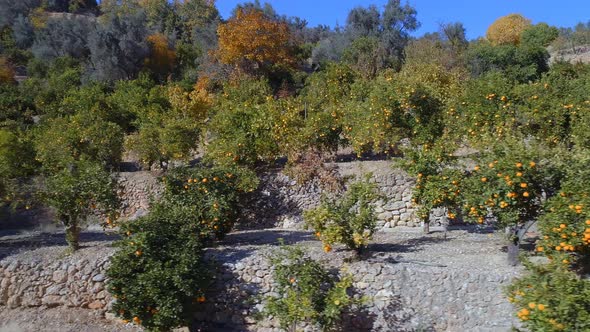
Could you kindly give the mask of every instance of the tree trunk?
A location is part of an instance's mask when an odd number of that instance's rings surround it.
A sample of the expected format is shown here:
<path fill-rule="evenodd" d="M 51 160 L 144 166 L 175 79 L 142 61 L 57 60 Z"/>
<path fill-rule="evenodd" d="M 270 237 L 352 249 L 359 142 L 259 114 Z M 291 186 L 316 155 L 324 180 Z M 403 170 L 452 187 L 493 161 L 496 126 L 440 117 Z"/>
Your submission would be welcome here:
<path fill-rule="evenodd" d="M 520 241 L 516 240 L 511 240 L 508 245 L 507 250 L 508 248 L 508 262 L 511 266 L 515 266 L 519 264 L 519 263 Z"/>
<path fill-rule="evenodd" d="M 428 221 L 423 221 L 422 224 L 424 234 L 429 234 L 430 232 L 430 225 Z"/>
<path fill-rule="evenodd" d="M 74 251 L 78 250 L 80 248 L 79 243 L 79 239 L 80 229 L 77 224 L 77 222 L 65 227 L 66 235 L 66 240 L 71 250 Z"/>
<path fill-rule="evenodd" d="M 517 226 L 509 227 L 506 230 L 510 237 L 508 247 L 508 261 L 510 265 L 515 266 L 519 264 L 520 245 L 525 236 L 525 235 L 528 230 L 536 221 L 528 221 L 523 223 L 519 223 Z"/>

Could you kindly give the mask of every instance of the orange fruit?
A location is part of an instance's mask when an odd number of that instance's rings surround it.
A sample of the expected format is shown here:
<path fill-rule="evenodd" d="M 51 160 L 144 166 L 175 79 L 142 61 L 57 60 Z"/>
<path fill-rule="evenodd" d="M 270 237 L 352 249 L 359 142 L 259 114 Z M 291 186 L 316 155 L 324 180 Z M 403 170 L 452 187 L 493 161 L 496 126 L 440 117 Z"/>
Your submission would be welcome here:
<path fill-rule="evenodd" d="M 524 165 L 522 163 L 518 162 L 515 164 L 517 168 L 520 168 Z"/>

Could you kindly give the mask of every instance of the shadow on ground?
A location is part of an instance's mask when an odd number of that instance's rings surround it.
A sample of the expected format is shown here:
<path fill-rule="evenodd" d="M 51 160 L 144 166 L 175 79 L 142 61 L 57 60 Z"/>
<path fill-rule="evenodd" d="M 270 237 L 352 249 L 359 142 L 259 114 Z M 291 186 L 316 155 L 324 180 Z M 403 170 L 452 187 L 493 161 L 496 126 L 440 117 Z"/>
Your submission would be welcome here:
<path fill-rule="evenodd" d="M 31 232 L 29 233 L 23 233 L 0 237 L 0 260 L 12 255 L 14 255 L 24 251 L 28 251 L 48 247 L 67 246 L 64 233 Z M 117 240 L 119 237 L 115 234 L 107 234 L 103 232 L 99 232 L 90 231 L 80 233 L 80 242 L 81 248 L 86 247 L 84 243 L 93 242 L 111 242 Z"/>

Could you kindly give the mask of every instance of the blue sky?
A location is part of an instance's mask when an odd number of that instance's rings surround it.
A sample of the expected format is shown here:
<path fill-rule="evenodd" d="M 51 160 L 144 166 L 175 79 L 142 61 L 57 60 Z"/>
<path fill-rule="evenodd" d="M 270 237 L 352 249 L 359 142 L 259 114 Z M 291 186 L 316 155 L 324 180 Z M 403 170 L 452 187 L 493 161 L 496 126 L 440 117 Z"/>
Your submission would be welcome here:
<path fill-rule="evenodd" d="M 561 27 L 570 27 L 581 21 L 586 22 L 590 20 L 590 0 L 445 0 L 409 0 L 410 5 L 416 8 L 421 27 L 414 35 L 419 36 L 427 32 L 433 32 L 438 30 L 439 23 L 460 21 L 464 24 L 469 39 L 473 39 L 484 35 L 487 28 L 498 17 L 513 13 L 519 13 L 537 23 L 542 22 Z M 290 16 L 298 16 L 307 20 L 310 26 L 325 24 L 333 27 L 337 24 L 344 25 L 347 14 L 354 7 L 374 4 L 382 8 L 388 0 L 373 0 L 369 1 L 353 0 L 267 0 L 275 9 L 278 13 Z M 217 0 L 216 4 L 223 18 L 228 18 L 233 8 L 244 1 L 234 0 Z"/>

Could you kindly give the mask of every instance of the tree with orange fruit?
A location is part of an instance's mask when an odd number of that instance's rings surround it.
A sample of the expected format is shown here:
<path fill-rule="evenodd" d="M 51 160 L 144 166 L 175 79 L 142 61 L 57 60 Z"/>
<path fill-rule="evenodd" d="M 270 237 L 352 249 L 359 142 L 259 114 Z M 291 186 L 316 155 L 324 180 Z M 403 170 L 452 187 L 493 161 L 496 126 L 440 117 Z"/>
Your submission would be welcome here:
<path fill-rule="evenodd" d="M 339 243 L 344 244 L 349 250 L 354 250 L 358 259 L 371 239 L 376 229 L 377 218 L 375 212 L 374 203 L 381 197 L 375 184 L 370 182 L 370 174 L 362 181 L 352 183 L 344 195 L 338 199 L 324 197 L 321 204 L 316 208 L 304 212 L 304 216 L 306 227 L 310 227 L 314 229 L 316 236 L 324 243 L 324 252 L 330 252 L 332 249 L 332 245 Z"/>
<path fill-rule="evenodd" d="M 495 227 L 508 227 L 511 231 L 511 235 L 509 247 L 509 259 L 512 264 L 518 264 L 518 248 L 527 230 L 544 213 L 544 201 L 553 194 L 559 186 L 560 172 L 548 154 L 550 150 L 531 141 L 527 145 L 518 139 L 514 139 L 503 143 L 498 143 L 487 151 L 483 151 L 476 159 L 477 163 L 463 183 L 462 191 L 464 215 L 470 220 L 481 223 L 487 220 L 495 220 Z"/>

